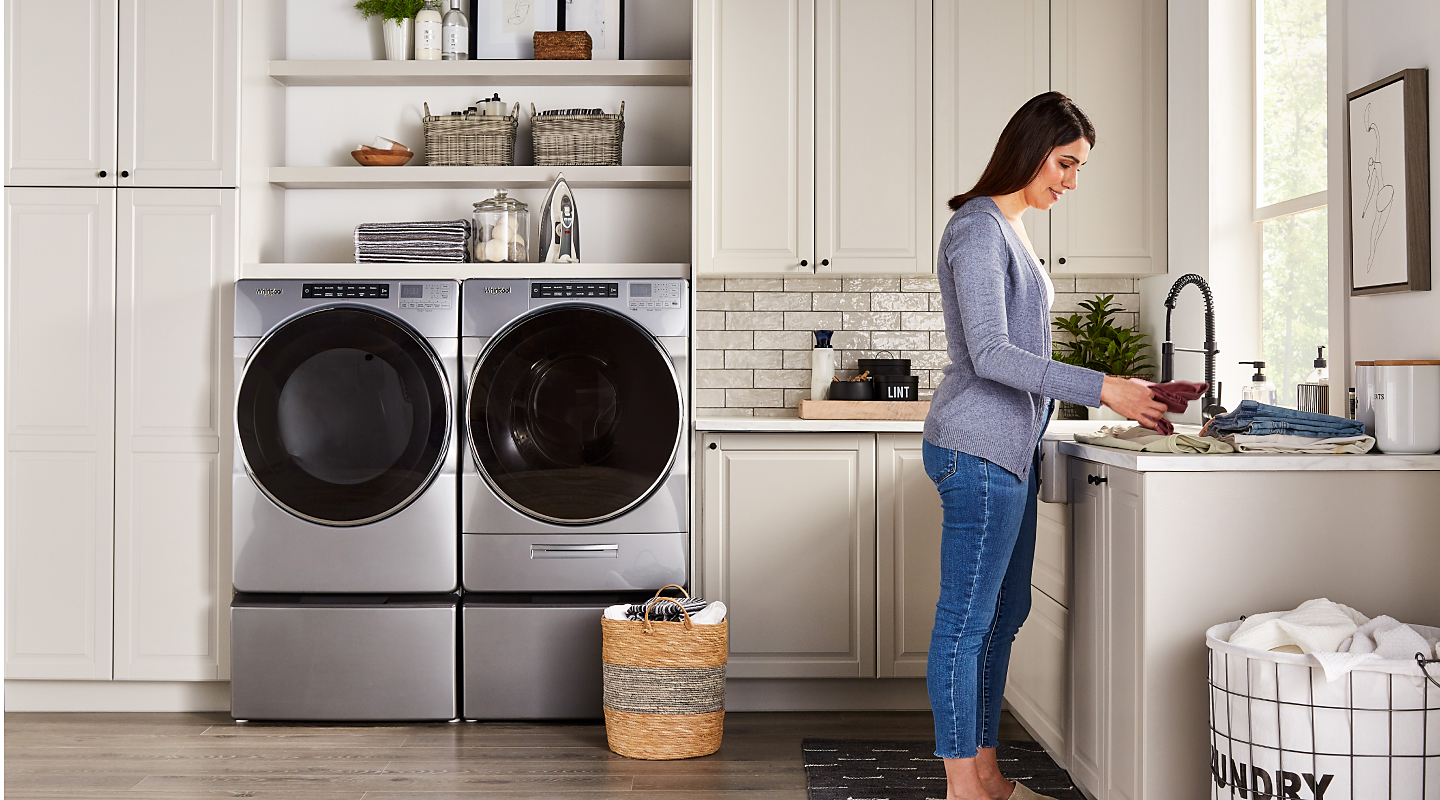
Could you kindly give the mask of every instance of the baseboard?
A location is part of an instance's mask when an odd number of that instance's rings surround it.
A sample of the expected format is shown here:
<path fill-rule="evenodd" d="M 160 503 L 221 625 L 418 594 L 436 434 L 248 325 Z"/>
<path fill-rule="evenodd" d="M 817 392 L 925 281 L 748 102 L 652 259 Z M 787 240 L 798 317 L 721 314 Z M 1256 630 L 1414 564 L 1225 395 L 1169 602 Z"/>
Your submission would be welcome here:
<path fill-rule="evenodd" d="M 228 711 L 230 707 L 230 685 L 228 681 L 183 682 L 179 681 L 154 682 L 146 681 L 64 681 L 7 679 L 4 683 L 4 707 L 6 712 L 169 712 Z"/>
<path fill-rule="evenodd" d="M 887 678 L 883 679 L 726 679 L 726 711 L 857 711 L 926 710 L 930 708 L 925 678 Z"/>

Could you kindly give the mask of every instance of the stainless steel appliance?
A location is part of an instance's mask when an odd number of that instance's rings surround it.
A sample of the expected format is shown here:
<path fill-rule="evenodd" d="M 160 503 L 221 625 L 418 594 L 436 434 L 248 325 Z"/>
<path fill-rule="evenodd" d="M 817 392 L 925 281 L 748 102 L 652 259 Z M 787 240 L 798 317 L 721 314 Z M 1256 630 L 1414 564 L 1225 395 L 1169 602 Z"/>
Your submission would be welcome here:
<path fill-rule="evenodd" d="M 466 718 L 576 717 L 599 716 L 599 616 L 605 606 L 672 583 L 685 584 L 688 573 L 688 293 L 685 281 L 676 279 L 571 280 L 466 280 L 462 322 L 462 363 L 468 377 L 465 415 L 466 455 L 461 464 L 461 572 L 464 591 L 465 709 Z"/>
<path fill-rule="evenodd" d="M 239 718 L 314 719 L 451 719 L 457 715 L 454 687 L 458 576 L 456 468 L 460 285 L 446 280 L 343 281 L 241 280 L 235 286 L 236 453 L 233 476 L 233 582 L 238 594 L 232 606 L 232 712 Z"/>

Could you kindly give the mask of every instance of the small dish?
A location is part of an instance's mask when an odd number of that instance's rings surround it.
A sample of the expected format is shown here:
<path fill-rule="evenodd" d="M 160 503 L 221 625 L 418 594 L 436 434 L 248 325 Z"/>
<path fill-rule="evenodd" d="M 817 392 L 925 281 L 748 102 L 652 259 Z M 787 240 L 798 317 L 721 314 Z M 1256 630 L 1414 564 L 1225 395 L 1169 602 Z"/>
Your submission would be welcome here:
<path fill-rule="evenodd" d="M 351 151 L 352 157 L 363 166 L 400 166 L 406 164 L 414 155 L 414 151 L 403 150 L 385 150 L 372 149 Z"/>

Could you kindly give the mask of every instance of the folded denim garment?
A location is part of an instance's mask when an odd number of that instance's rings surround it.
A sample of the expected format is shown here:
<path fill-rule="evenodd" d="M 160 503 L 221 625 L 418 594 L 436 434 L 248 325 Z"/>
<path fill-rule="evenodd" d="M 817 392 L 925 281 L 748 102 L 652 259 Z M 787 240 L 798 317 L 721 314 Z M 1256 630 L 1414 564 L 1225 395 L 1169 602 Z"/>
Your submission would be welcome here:
<path fill-rule="evenodd" d="M 1232 445 L 1240 452 L 1313 454 L 1363 454 L 1374 448 L 1375 438 L 1365 435 L 1355 436 L 1319 438 L 1314 437 L 1273 434 L 1269 435 L 1231 434 L 1219 438 Z"/>
<path fill-rule="evenodd" d="M 1229 433 L 1243 433 L 1253 435 L 1285 434 L 1321 438 L 1327 438 L 1364 435 L 1363 425 L 1355 420 L 1263 404 L 1250 400 L 1243 400 L 1235 411 L 1215 417 L 1201 433 L 1218 436 Z"/>

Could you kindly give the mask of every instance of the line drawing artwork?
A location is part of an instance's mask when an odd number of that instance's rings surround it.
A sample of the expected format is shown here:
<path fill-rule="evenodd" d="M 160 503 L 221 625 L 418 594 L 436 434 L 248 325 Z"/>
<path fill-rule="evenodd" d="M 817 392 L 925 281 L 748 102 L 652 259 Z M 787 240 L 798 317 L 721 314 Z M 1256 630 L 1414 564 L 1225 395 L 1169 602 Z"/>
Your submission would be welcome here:
<path fill-rule="evenodd" d="M 1381 157 L 1381 133 L 1378 125 L 1370 120 L 1372 105 L 1367 103 L 1364 114 L 1366 132 L 1374 137 L 1374 152 L 1367 158 L 1367 197 L 1361 213 L 1362 220 L 1371 214 L 1371 226 L 1369 240 L 1369 253 L 1366 266 L 1367 274 L 1372 270 L 1380 238 L 1384 231 L 1389 218 L 1395 192 L 1393 184 L 1384 183 L 1383 164 Z"/>
<path fill-rule="evenodd" d="M 529 0 L 516 0 L 512 3 L 508 4 L 509 8 L 509 12 L 505 19 L 505 26 L 512 28 L 518 28 L 524 26 L 530 19 L 533 3 Z"/>

